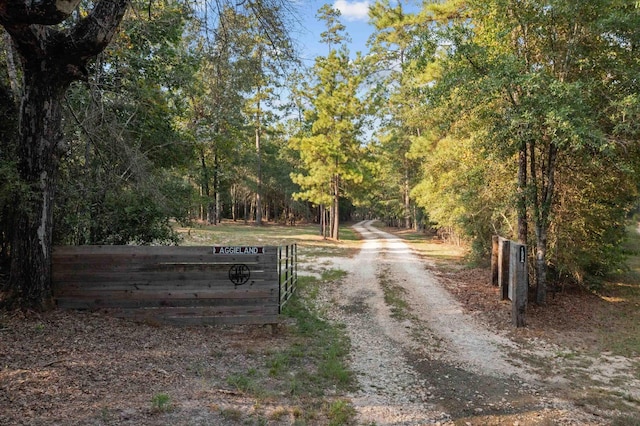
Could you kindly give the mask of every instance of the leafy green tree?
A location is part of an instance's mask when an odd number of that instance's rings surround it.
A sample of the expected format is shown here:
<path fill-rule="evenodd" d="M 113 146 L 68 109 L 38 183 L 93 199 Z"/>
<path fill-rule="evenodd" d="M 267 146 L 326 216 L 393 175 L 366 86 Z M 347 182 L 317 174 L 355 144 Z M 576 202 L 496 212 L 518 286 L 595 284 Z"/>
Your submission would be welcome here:
<path fill-rule="evenodd" d="M 9 305 L 37 308 L 51 307 L 51 264 L 53 208 L 57 172 L 62 149 L 62 100 L 70 83 L 86 77 L 87 63 L 103 50 L 111 40 L 129 4 L 128 0 L 97 1 L 91 11 L 78 20 L 73 17 L 80 0 L 66 1 L 50 0 L 33 3 L 7 0 L 0 2 L 0 23 L 9 34 L 20 61 L 22 73 L 20 123 L 17 150 L 17 171 L 22 184 L 29 188 L 29 193 L 21 197 L 13 223 L 11 243 L 11 268 L 8 301 Z M 65 20 L 69 25 L 60 26 Z"/>
<path fill-rule="evenodd" d="M 263 211 L 263 164 L 264 144 L 271 124 L 275 119 L 276 89 L 281 82 L 283 73 L 292 55 L 290 41 L 282 20 L 278 19 L 279 9 L 262 7 L 260 16 L 232 7 L 225 7 L 216 26 L 210 31 L 199 28 L 197 38 L 198 44 L 202 46 L 202 64 L 197 84 L 188 89 L 190 102 L 189 113 L 182 125 L 190 134 L 199 154 L 199 168 L 198 179 L 203 202 L 207 207 L 201 209 L 201 218 L 215 224 L 223 217 L 222 204 L 230 205 L 230 213 L 234 220 L 238 217 L 238 205 L 246 205 L 246 218 L 255 214 L 256 221 L 261 223 Z M 268 35 L 260 19 L 270 22 Z"/>
<path fill-rule="evenodd" d="M 325 57 L 318 57 L 313 69 L 316 79 L 304 92 L 310 107 L 305 113 L 305 118 L 311 125 L 309 132 L 294 140 L 295 147 L 299 152 L 306 172 L 292 175 L 292 179 L 303 189 L 295 196 L 310 201 L 317 205 L 328 207 L 330 212 L 329 235 L 335 239 L 339 239 L 340 199 L 348 184 L 357 184 L 362 181 L 363 175 L 359 162 L 362 154 L 362 149 L 359 138 L 361 130 L 362 112 L 362 103 L 358 96 L 363 78 L 360 54 L 353 61 L 349 56 L 344 33 L 344 27 L 339 21 L 340 12 L 325 5 L 319 12 L 319 18 L 325 21 L 328 30 L 322 33 L 322 38 L 329 48 L 329 54 Z"/>
<path fill-rule="evenodd" d="M 123 179 L 130 184 L 123 195 L 140 195 L 140 197 L 124 198 L 136 203 L 140 202 L 150 207 L 149 211 L 156 211 L 158 196 L 163 193 L 150 188 L 143 195 L 129 178 L 151 171 L 167 178 L 166 184 L 174 190 L 183 191 L 180 180 L 161 171 L 184 157 L 181 149 L 176 149 L 174 120 L 168 119 L 175 111 L 162 111 L 163 107 L 181 109 L 183 96 L 171 96 L 179 93 L 180 78 L 174 81 L 164 80 L 162 85 L 146 84 L 146 76 L 156 83 L 157 73 L 167 69 L 161 58 L 171 54 L 175 46 L 165 43 L 150 46 L 146 41 L 166 35 L 170 40 L 179 26 L 158 27 L 153 28 L 154 33 L 136 32 L 134 20 L 127 35 L 133 55 L 126 58 L 126 63 L 101 57 L 103 76 L 90 72 L 90 62 L 107 47 L 132 2 L 128 0 L 101 0 L 92 2 L 48 0 L 35 2 L 0 1 L 0 23 L 8 33 L 20 66 L 9 66 L 11 87 L 22 91 L 14 97 L 21 100 L 19 137 L 16 148 L 16 173 L 20 187 L 29 190 L 15 192 L 23 196 L 15 203 L 19 207 L 11 227 L 11 271 L 7 301 L 9 305 L 33 308 L 51 307 L 51 248 L 53 237 L 53 209 L 61 158 L 65 155 L 66 148 L 62 141 L 63 106 L 68 89 L 74 82 L 90 78 L 117 78 L 110 82 L 114 88 L 134 87 L 140 83 L 142 93 L 136 99 L 148 100 L 150 108 L 146 110 L 134 102 L 117 103 L 117 97 L 100 89 L 91 93 L 101 96 L 94 102 L 86 102 L 84 106 L 101 105 L 118 117 L 113 121 L 126 125 L 103 138 L 114 137 L 131 161 L 124 169 Z M 264 0 L 244 3 L 244 7 L 254 15 L 263 31 L 269 32 L 280 19 L 282 0 Z M 135 16 L 167 16 L 162 13 L 167 7 L 194 6 L 188 2 L 144 3 L 144 8 L 137 8 L 139 2 L 133 2 Z M 221 12 L 225 2 L 206 2 L 198 7 L 199 15 L 209 16 L 210 11 Z M 69 96 L 70 111 L 78 112 L 83 105 L 77 92 Z M 89 152 L 100 155 L 97 140 L 87 137 Z M 135 56 L 136 45 L 148 49 L 148 56 Z M 131 232 L 118 241 L 130 238 L 138 240 Z M 85 129 L 73 129 L 79 133 L 92 134 Z M 168 214 L 163 208 L 154 218 Z M 118 196 L 106 204 L 117 205 Z M 77 124 L 84 123 L 84 116 L 78 116 Z M 67 169 L 71 179 L 75 165 Z M 10 152 L 10 148 L 3 145 L 2 152 Z M 179 76 L 180 72 L 171 71 L 170 76 Z M 117 163 L 112 172 L 124 165 Z M 183 63 L 175 63 L 176 68 L 181 68 Z M 79 230 L 84 226 L 69 225 Z"/>
<path fill-rule="evenodd" d="M 377 139 L 378 149 L 374 151 L 380 164 L 379 172 L 373 175 L 379 188 L 387 187 L 386 196 L 376 197 L 383 202 L 383 210 L 394 218 L 402 218 L 404 228 L 418 227 L 418 211 L 411 197 L 410 189 L 418 182 L 418 162 L 409 155 L 412 140 L 425 133 L 424 120 L 415 112 L 421 110 L 421 99 L 413 95 L 421 83 L 421 77 L 415 66 L 413 51 L 419 41 L 419 35 L 426 24 L 417 14 L 406 13 L 401 2 L 392 7 L 388 0 L 380 0 L 370 8 L 369 17 L 376 30 L 369 41 L 370 51 L 366 58 L 372 63 L 372 101 L 380 127 Z"/>
<path fill-rule="evenodd" d="M 91 68 L 89 84 L 73 85 L 65 97 L 68 150 L 62 162 L 54 218 L 54 242 L 68 244 L 110 244 L 176 242 L 168 219 L 186 220 L 192 191 L 181 176 L 192 155 L 192 149 L 178 129 L 175 120 L 183 108 L 181 87 L 189 85 L 192 80 L 195 62 L 181 41 L 188 13 L 183 7 L 158 2 L 151 13 L 122 21 L 122 29 L 106 53 L 108 60 L 102 55 Z"/>
<path fill-rule="evenodd" d="M 263 209 L 263 165 L 264 137 L 270 126 L 276 119 L 276 108 L 280 99 L 278 91 L 284 77 L 294 55 L 292 45 L 286 34 L 286 29 L 282 27 L 275 27 L 279 34 L 275 38 L 273 34 L 265 35 L 258 33 L 252 34 L 252 50 L 250 58 L 251 82 L 251 94 L 247 100 L 245 110 L 254 132 L 255 138 L 255 177 L 256 193 L 255 221 L 258 226 L 262 223 Z M 248 28 L 256 28 L 255 23 Z"/>
<path fill-rule="evenodd" d="M 588 268 L 576 258 L 580 256 L 595 260 L 597 256 L 586 256 L 587 250 L 609 255 L 595 262 L 611 267 L 617 257 L 613 250 L 597 250 L 596 237 L 578 249 L 571 242 L 567 229 L 577 230 L 559 213 L 567 212 L 566 205 L 582 209 L 575 213 L 583 220 L 582 235 L 603 232 L 603 223 L 612 239 L 600 240 L 609 247 L 619 246 L 620 225 L 629 205 L 628 190 L 634 187 L 633 162 L 626 160 L 621 147 L 611 133 L 613 122 L 610 114 L 620 96 L 620 85 L 610 77 L 620 70 L 618 63 L 604 57 L 615 57 L 614 51 L 629 49 L 632 44 L 603 30 L 604 23 L 617 20 L 628 4 L 624 2 L 600 2 L 554 1 L 543 3 L 484 1 L 453 2 L 426 9 L 433 22 L 445 22 L 439 35 L 445 55 L 431 57 L 437 71 L 427 90 L 434 132 L 430 145 L 436 152 L 443 148 L 442 141 L 470 144 L 472 156 L 454 155 L 450 160 L 461 163 L 456 168 L 482 157 L 487 164 L 511 162 L 514 177 L 512 190 L 507 192 L 519 219 L 519 231 L 511 235 L 526 236 L 534 250 L 538 303 L 545 303 L 549 266 L 579 278 L 587 269 L 603 270 L 593 264 Z M 586 193 L 585 180 L 587 176 L 593 189 L 590 196 L 598 202 L 597 216 L 571 194 Z M 605 173 L 608 157 L 629 165 L 610 175 L 615 183 L 596 175 L 595 170 Z M 496 180 L 486 174 L 482 179 L 468 181 L 478 195 L 483 193 L 482 187 Z M 473 206 L 473 198 L 459 201 L 465 207 Z M 528 223 L 532 224 L 533 236 L 522 229 Z M 462 222 L 472 212 L 457 214 Z M 620 54 L 618 58 L 626 58 L 628 66 L 629 54 Z"/>
<path fill-rule="evenodd" d="M 196 167 L 195 179 L 200 189 L 200 218 L 216 225 L 222 218 L 223 193 L 231 187 L 233 170 L 236 164 L 242 164 L 246 154 L 241 154 L 241 142 L 246 136 L 244 130 L 247 126 L 243 111 L 244 99 L 243 94 L 251 89 L 246 77 L 246 61 L 242 58 L 248 58 L 249 54 L 246 42 L 245 30 L 248 26 L 247 17 L 228 6 L 221 13 L 219 27 L 209 33 L 200 28 L 196 28 L 196 32 L 209 34 L 208 38 L 197 35 L 196 40 L 202 51 L 201 60 L 194 85 L 184 89 L 190 103 L 183 121 L 183 127 L 189 135 L 198 155 L 198 163 Z"/>

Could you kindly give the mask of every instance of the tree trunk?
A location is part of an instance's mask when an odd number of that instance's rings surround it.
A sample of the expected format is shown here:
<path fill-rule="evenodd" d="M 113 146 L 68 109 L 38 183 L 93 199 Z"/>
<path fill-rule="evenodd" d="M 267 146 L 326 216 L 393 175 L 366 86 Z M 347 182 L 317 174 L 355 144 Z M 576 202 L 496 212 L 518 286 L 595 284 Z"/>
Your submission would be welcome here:
<path fill-rule="evenodd" d="M 274 200 L 272 220 L 277 223 L 279 220 L 279 212 L 280 214 L 279 203 L 275 200 Z M 285 210 L 286 212 L 286 208 L 285 206 Z"/>
<path fill-rule="evenodd" d="M 404 229 L 411 229 L 411 208 L 410 187 L 409 168 L 408 164 L 405 164 L 405 173 L 403 185 L 403 192 L 404 214 Z M 404 163 L 407 163 L 406 159 Z"/>
<path fill-rule="evenodd" d="M 530 144 L 529 156 L 531 175 L 531 183 L 533 195 L 533 203 L 535 223 L 536 243 L 536 303 L 543 306 L 546 302 L 547 270 L 547 259 L 546 259 L 548 240 L 547 238 L 553 198 L 555 187 L 555 178 L 554 178 L 557 154 L 557 147 L 551 141 L 547 141 L 547 156 L 546 161 L 541 161 L 540 166 L 541 170 L 538 178 L 536 171 L 535 149 L 534 144 Z"/>
<path fill-rule="evenodd" d="M 15 219 L 12 237 L 10 287 L 9 299 L 13 305 L 38 309 L 48 309 L 53 307 L 51 284 L 52 218 L 56 176 L 60 155 L 59 146 L 62 139 L 61 126 L 62 109 L 61 100 L 64 94 L 64 88 L 48 79 L 46 69 L 41 72 L 30 67 L 25 67 L 23 101 L 21 110 L 20 137 L 18 149 L 18 171 L 23 182 L 31 190 L 21 201 L 21 210 Z"/>
<path fill-rule="evenodd" d="M 414 204 L 412 207 L 412 227 L 413 231 L 417 232 L 420 231 L 420 220 L 418 216 L 418 210 L 416 205 Z"/>
<path fill-rule="evenodd" d="M 238 204 L 237 195 L 237 187 L 236 185 L 232 185 L 231 190 L 231 211 L 233 223 L 237 221 L 237 216 L 239 208 Z"/>
<path fill-rule="evenodd" d="M 216 225 L 220 223 L 221 219 L 220 193 L 219 170 L 220 167 L 217 149 L 216 147 L 214 154 L 214 159 L 213 182 L 213 198 L 214 196 L 213 205 L 213 219 L 212 223 Z"/>
<path fill-rule="evenodd" d="M 320 233 L 323 237 L 323 239 L 326 239 L 327 235 L 326 228 L 327 228 L 326 219 L 326 214 L 325 212 L 326 208 L 324 205 L 320 205 L 319 208 L 320 229 Z"/>
<path fill-rule="evenodd" d="M 20 100 L 18 97 L 20 93 L 20 85 L 18 79 L 18 73 L 16 63 L 14 59 L 13 47 L 13 43 L 9 34 L 6 31 L 4 34 L 4 42 L 6 59 L 6 63 L 9 80 L 13 98 L 16 105 L 20 105 Z"/>
<path fill-rule="evenodd" d="M 111 40 L 129 4 L 128 0 L 102 0 L 96 3 L 92 12 L 71 27 L 59 31 L 57 25 L 71 15 L 80 1 L 44 0 L 37 2 L 19 2 L 8 0 L 0 0 L 0 22 L 11 36 L 22 63 L 23 89 L 20 116 L 20 131 L 18 147 L 18 172 L 22 181 L 29 189 L 28 194 L 23 194 L 18 207 L 12 238 L 8 304 L 25 308 L 46 309 L 52 307 L 51 271 L 53 207 L 57 172 L 59 165 L 62 117 L 61 101 L 71 82 L 86 77 L 86 65 L 89 59 L 101 52 Z"/>
<path fill-rule="evenodd" d="M 262 171 L 261 140 L 261 119 L 260 102 L 258 100 L 256 117 L 255 138 L 255 146 L 257 158 L 257 187 L 255 201 L 256 199 L 256 219 L 255 221 L 256 225 L 262 225 Z M 260 94 L 260 88 L 258 88 L 258 97 Z"/>
<path fill-rule="evenodd" d="M 208 207 L 210 203 L 209 200 L 210 196 L 209 179 L 209 175 L 207 165 L 206 165 L 204 149 L 200 149 L 201 171 L 200 194 L 201 197 L 200 210 L 200 220 L 204 221 L 208 219 L 209 209 Z"/>
<path fill-rule="evenodd" d="M 518 159 L 518 209 L 517 213 L 518 219 L 518 243 L 527 245 L 528 230 L 527 215 L 527 195 L 526 191 L 527 185 L 527 143 L 523 141 L 520 147 Z"/>
<path fill-rule="evenodd" d="M 339 241 L 339 201 L 340 191 L 339 193 L 340 176 L 336 174 L 334 177 L 333 188 L 333 200 L 331 212 L 332 216 L 331 221 L 331 238 Z"/>
<path fill-rule="evenodd" d="M 246 194 L 244 197 L 243 214 L 244 223 L 247 224 L 249 212 L 248 209 L 248 202 Z"/>

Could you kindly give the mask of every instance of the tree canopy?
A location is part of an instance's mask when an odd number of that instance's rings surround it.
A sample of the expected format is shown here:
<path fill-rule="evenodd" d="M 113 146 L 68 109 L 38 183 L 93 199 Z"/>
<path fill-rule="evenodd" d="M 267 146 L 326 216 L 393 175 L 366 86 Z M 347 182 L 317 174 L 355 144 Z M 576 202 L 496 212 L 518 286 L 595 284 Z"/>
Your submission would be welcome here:
<path fill-rule="evenodd" d="M 326 27 L 320 38 L 327 51 L 307 66 L 297 58 L 293 12 L 284 1 L 213 2 L 45 1 L 30 3 L 0 0 L 0 22 L 5 30 L 0 51 L 0 262 L 11 304 L 45 309 L 50 301 L 50 257 L 53 244 L 177 244 L 175 224 L 202 221 L 217 225 L 222 219 L 267 222 L 316 221 L 324 236 L 338 239 L 340 221 L 373 216 L 391 225 L 438 232 L 442 237 L 468 242 L 476 259 L 486 259 L 493 233 L 530 245 L 538 303 L 544 304 L 548 282 L 569 280 L 587 286 L 624 265 L 625 223 L 638 206 L 640 113 L 639 74 L 640 10 L 632 0 L 561 1 L 453 0 L 415 5 L 378 0 L 368 9 L 372 33 L 365 52 L 352 52 L 341 13 L 326 4 L 316 16 Z"/>

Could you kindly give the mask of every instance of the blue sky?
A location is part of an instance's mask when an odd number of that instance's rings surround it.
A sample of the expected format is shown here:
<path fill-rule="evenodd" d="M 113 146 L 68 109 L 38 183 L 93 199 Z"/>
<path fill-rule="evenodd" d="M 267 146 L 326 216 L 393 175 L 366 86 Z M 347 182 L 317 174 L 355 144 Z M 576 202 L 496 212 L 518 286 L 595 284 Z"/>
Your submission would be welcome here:
<path fill-rule="evenodd" d="M 325 4 L 329 4 L 335 9 L 340 10 L 342 23 L 346 26 L 346 30 L 352 40 L 350 48 L 352 54 L 358 51 L 366 52 L 366 42 L 372 31 L 372 27 L 368 23 L 368 8 L 372 1 L 366 0 L 333 0 L 329 1 L 323 0 L 299 0 L 297 8 L 301 27 L 293 32 L 293 37 L 298 42 L 301 55 L 304 59 L 309 60 L 306 65 L 311 65 L 315 56 L 328 54 L 328 48 L 320 43 L 320 33 L 325 30 L 324 24 L 316 19 L 317 11 Z"/>

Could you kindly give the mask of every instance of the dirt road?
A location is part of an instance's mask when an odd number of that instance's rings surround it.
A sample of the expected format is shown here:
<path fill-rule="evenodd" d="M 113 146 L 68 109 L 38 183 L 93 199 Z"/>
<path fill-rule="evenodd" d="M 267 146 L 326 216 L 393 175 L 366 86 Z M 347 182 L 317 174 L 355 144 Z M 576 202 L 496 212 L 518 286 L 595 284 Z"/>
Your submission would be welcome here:
<path fill-rule="evenodd" d="M 102 312 L 53 311 L 44 313 L 0 310 L 0 425 L 266 425 L 446 425 L 591 425 L 638 426 L 640 399 L 640 358 L 564 346 L 564 339 L 551 341 L 533 329 L 520 334 L 507 327 L 497 330 L 502 314 L 492 316 L 493 328 L 486 325 L 486 310 L 471 314 L 471 305 L 459 290 L 467 285 L 454 273 L 449 278 L 441 264 L 436 269 L 403 242 L 365 222 L 354 227 L 364 238 L 356 257 L 329 256 L 346 250 L 330 251 L 341 243 L 332 242 L 315 248 L 299 271 L 311 275 L 338 268 L 348 272 L 347 277 L 310 280 L 306 294 L 301 292 L 299 313 L 283 320 L 279 333 L 262 326 L 178 327 L 129 322 Z M 359 382 L 354 393 L 346 395 L 321 365 L 330 348 L 324 341 L 342 337 L 341 323 L 351 340 L 350 365 Z M 476 281 L 470 291 L 483 295 L 484 284 Z M 333 324 L 315 320 L 317 315 L 327 315 Z M 357 422 L 351 422 L 351 406 L 357 410 Z M 296 318 L 306 324 L 302 333 Z"/>
<path fill-rule="evenodd" d="M 466 424 L 478 425 L 495 424 L 574 424 L 578 425 L 599 424 L 598 419 L 580 411 L 567 402 L 555 396 L 521 366 L 512 361 L 509 354 L 518 349 L 513 342 L 485 328 L 465 312 L 424 266 L 424 262 L 401 240 L 372 226 L 371 222 L 361 222 L 354 228 L 366 239 L 358 255 L 336 266 L 348 271 L 348 277 L 328 295 L 333 306 L 329 316 L 346 325 L 352 344 L 352 367 L 358 376 L 361 390 L 352 396 L 360 423 L 382 425 Z"/>

